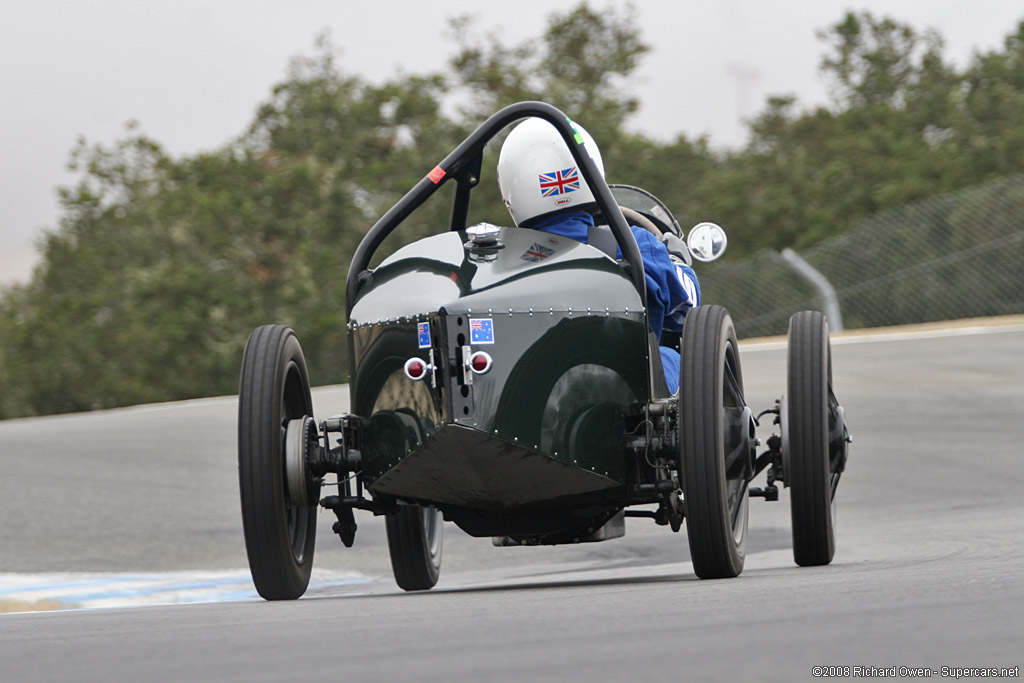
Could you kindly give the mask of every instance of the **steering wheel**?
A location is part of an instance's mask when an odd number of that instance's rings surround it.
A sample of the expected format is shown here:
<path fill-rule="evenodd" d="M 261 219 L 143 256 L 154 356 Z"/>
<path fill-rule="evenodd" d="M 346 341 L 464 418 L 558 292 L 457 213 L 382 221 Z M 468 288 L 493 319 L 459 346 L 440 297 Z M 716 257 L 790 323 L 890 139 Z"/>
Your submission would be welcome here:
<path fill-rule="evenodd" d="M 656 236 L 660 241 L 663 233 L 651 220 L 636 210 L 625 207 L 620 205 L 619 207 L 623 215 L 631 225 L 635 225 L 644 228 Z"/>

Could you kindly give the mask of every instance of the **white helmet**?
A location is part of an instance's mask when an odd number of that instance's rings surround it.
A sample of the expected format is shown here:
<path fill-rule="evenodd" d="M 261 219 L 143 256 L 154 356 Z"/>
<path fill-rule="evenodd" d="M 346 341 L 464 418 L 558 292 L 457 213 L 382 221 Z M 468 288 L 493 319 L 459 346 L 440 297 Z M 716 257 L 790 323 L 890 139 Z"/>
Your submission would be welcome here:
<path fill-rule="evenodd" d="M 560 133 L 551 123 L 539 118 L 530 118 L 514 128 L 503 143 L 497 166 L 498 182 L 502 197 L 516 225 L 521 226 L 545 215 L 571 208 L 579 211 L 596 200 Z M 575 131 L 577 142 L 581 142 L 603 176 L 604 168 L 600 152 L 593 138 L 579 124 L 569 121 Z"/>

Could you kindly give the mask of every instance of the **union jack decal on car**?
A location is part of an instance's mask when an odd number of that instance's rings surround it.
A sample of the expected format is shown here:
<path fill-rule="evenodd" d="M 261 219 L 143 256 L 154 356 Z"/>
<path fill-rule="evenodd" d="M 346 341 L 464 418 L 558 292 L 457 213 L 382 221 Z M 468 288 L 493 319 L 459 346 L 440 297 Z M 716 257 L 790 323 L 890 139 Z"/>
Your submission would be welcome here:
<path fill-rule="evenodd" d="M 537 243 L 533 243 L 521 256 L 522 260 L 533 262 L 538 262 L 554 254 L 554 250 Z"/>
<path fill-rule="evenodd" d="M 580 189 L 580 179 L 576 167 L 571 167 L 566 169 L 551 172 L 539 174 L 539 180 L 541 195 L 543 197 L 555 196 L 569 193 Z"/>

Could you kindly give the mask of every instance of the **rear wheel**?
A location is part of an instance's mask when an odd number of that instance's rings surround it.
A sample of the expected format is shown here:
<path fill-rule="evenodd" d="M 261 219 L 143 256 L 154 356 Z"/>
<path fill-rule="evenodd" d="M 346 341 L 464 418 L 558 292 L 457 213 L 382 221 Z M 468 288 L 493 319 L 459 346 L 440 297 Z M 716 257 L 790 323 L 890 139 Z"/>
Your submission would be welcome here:
<path fill-rule="evenodd" d="M 294 484 L 289 491 L 286 454 L 290 422 L 294 441 L 297 425 L 300 435 L 306 435 L 305 418 L 312 417 L 312 403 L 306 366 L 300 345 L 293 331 L 281 325 L 269 325 L 256 328 L 247 342 L 243 358 L 239 395 L 238 458 L 241 505 L 244 534 L 251 573 L 258 593 L 267 600 L 300 598 L 308 586 L 313 560 L 319 486 L 313 483 L 298 496 Z"/>
<path fill-rule="evenodd" d="M 802 311 L 791 316 L 788 337 L 788 381 L 783 428 L 784 477 L 790 490 L 794 561 L 801 566 L 825 565 L 831 562 L 835 549 L 834 525 L 835 521 L 834 486 L 839 475 L 830 471 L 830 422 L 842 417 L 832 389 L 831 358 L 827 322 L 823 314 L 816 311 Z"/>
<path fill-rule="evenodd" d="M 697 576 L 704 579 L 734 577 L 741 573 L 744 563 L 748 512 L 749 442 L 750 412 L 744 400 L 736 334 L 730 317 L 725 309 L 717 306 L 701 306 L 688 313 L 683 330 L 679 403 L 680 419 L 680 464 L 686 525 L 692 563 Z"/>
<path fill-rule="evenodd" d="M 405 591 L 426 590 L 432 588 L 438 580 L 441 562 L 443 541 L 443 516 L 436 508 L 416 505 L 401 505 L 398 512 L 386 517 L 387 538 L 393 571 L 397 584 Z"/>

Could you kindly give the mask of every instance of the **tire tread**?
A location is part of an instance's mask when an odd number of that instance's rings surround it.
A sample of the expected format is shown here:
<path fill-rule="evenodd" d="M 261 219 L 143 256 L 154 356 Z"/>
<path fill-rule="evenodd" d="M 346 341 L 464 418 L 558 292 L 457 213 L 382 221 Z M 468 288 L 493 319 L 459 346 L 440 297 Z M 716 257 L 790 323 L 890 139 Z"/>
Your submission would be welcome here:
<path fill-rule="evenodd" d="M 386 528 L 389 551 L 394 577 L 399 587 L 407 591 L 427 590 L 435 586 L 439 576 L 440 560 L 438 556 L 436 565 L 430 554 L 429 543 L 425 527 L 425 509 L 417 505 L 404 505 L 397 513 L 386 516 Z"/>
<path fill-rule="evenodd" d="M 735 331 L 725 308 L 710 305 L 695 308 L 688 314 L 683 332 L 680 390 L 681 473 L 683 485 L 686 525 L 692 563 L 697 576 L 704 579 L 736 577 L 742 570 L 745 550 L 735 544 L 726 498 L 724 462 L 721 452 L 721 408 L 723 395 L 722 376 L 725 361 L 723 336 L 735 343 Z M 706 399 L 710 392 L 716 397 L 712 405 L 708 407 Z"/>
<path fill-rule="evenodd" d="M 303 562 L 296 562 L 291 549 L 284 504 L 282 455 L 268 426 L 280 423 L 284 417 L 278 413 L 285 387 L 282 366 L 295 361 L 301 376 L 304 408 L 308 415 L 312 414 L 308 377 L 301 349 L 293 331 L 283 325 L 263 325 L 251 334 L 244 350 L 239 392 L 238 459 L 242 521 L 250 570 L 258 593 L 267 600 L 296 599 L 304 593 L 309 581 L 315 542 L 315 507 L 309 513 Z"/>
<path fill-rule="evenodd" d="M 784 475 L 790 488 L 794 559 L 799 566 L 827 565 L 834 556 L 834 531 L 832 527 L 828 439 L 828 376 L 830 363 L 827 322 L 822 314 L 816 311 L 802 311 L 793 315 L 790 321 L 787 398 L 789 463 Z"/>

